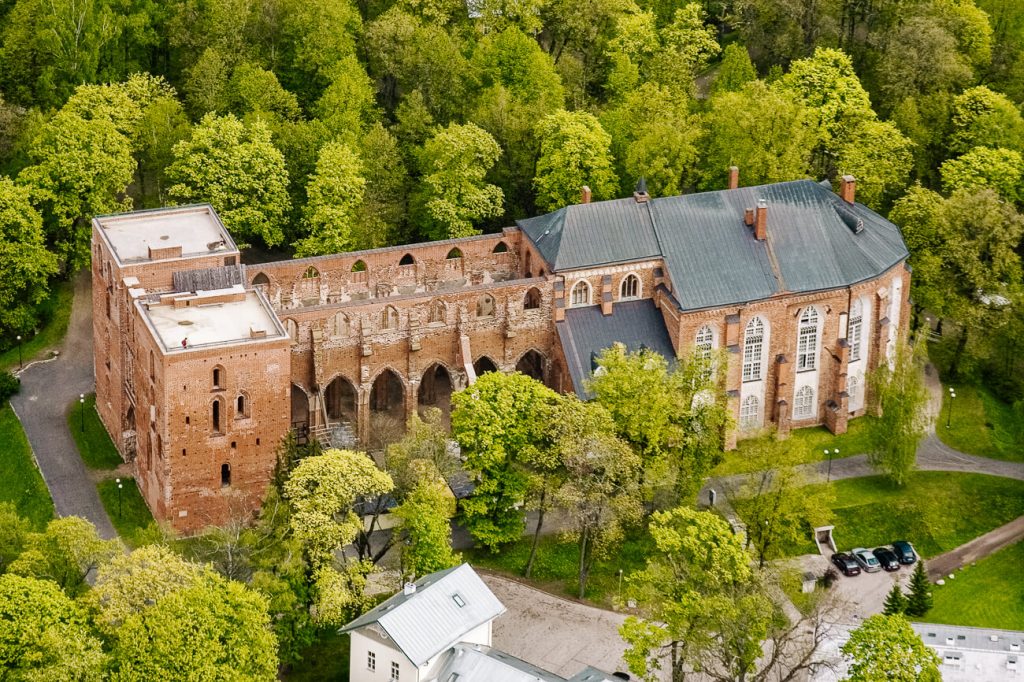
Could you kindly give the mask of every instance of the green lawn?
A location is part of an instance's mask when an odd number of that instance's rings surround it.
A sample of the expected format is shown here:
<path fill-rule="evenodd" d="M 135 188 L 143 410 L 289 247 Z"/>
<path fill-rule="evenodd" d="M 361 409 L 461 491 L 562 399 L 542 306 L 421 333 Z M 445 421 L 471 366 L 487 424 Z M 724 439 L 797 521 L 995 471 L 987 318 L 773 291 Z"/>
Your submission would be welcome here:
<path fill-rule="evenodd" d="M 1024 583 L 1020 579 L 1020 572 L 1024 564 L 1024 542 L 1019 542 L 955 573 L 956 578 L 952 580 L 947 579 L 946 584 L 933 586 L 933 608 L 921 621 L 1013 630 L 1024 630 Z"/>
<path fill-rule="evenodd" d="M 1011 406 L 1000 400 L 983 387 L 968 385 L 953 386 L 957 397 L 951 401 L 948 387 L 944 385 L 944 404 L 935 428 L 939 438 L 949 446 L 966 453 L 1002 460 L 1024 461 L 1024 445 L 1015 441 L 1015 433 L 1018 429 Z"/>
<path fill-rule="evenodd" d="M 54 515 L 54 507 L 47 488 L 33 457 L 32 451 L 19 421 L 9 404 L 4 404 L 0 409 L 0 492 L 0 500 L 14 503 L 20 515 L 31 521 L 35 528 L 42 529 Z"/>
<path fill-rule="evenodd" d="M 58 345 L 66 334 L 71 311 L 74 291 L 73 282 L 67 281 L 54 281 L 50 295 L 39 307 L 39 317 L 42 323 L 38 334 L 27 335 L 21 346 L 21 357 L 26 364 L 43 350 L 51 349 Z M 19 365 L 19 351 L 16 345 L 0 354 L 0 369 L 17 369 Z"/>
<path fill-rule="evenodd" d="M 897 488 L 881 476 L 834 481 L 836 500 L 834 506 L 835 541 L 842 551 L 859 546 L 872 547 L 902 539 L 910 540 L 924 557 L 935 556 L 959 546 L 1024 514 L 1024 482 L 986 475 L 945 472 L 914 472 L 905 488 Z M 808 534 L 806 542 L 791 548 L 790 555 L 818 552 Z M 736 508 L 742 515 L 743 505 L 741 501 Z"/>
<path fill-rule="evenodd" d="M 302 652 L 303 660 L 293 666 L 282 674 L 282 679 L 291 682 L 347 682 L 349 678 L 349 658 L 350 638 L 347 634 L 339 635 L 334 628 L 323 630 L 318 641 Z"/>
<path fill-rule="evenodd" d="M 629 534 L 616 555 L 596 562 L 589 577 L 586 593 L 587 599 L 601 606 L 610 607 L 618 596 L 620 568 L 625 577 L 644 567 L 646 557 L 652 546 L 652 541 L 646 531 L 639 529 Z M 578 597 L 578 549 L 575 543 L 564 540 L 556 535 L 541 537 L 530 583 L 538 588 L 552 593 L 574 598 Z M 465 559 L 474 565 L 519 578 L 527 561 L 532 541 L 532 537 L 525 537 L 519 541 L 503 548 L 498 554 L 492 554 L 485 549 L 473 549 L 465 553 Z"/>
<path fill-rule="evenodd" d="M 863 454 L 867 451 L 867 426 L 872 417 L 864 416 L 850 421 L 847 433 L 835 436 L 822 426 L 793 430 L 790 435 L 790 441 L 795 444 L 795 451 L 801 455 L 799 463 L 808 463 L 827 460 L 824 449 L 839 449 L 841 457 Z M 749 456 L 754 447 L 759 443 L 775 436 L 767 435 L 759 438 L 740 441 L 736 450 L 725 453 L 723 462 L 713 470 L 711 476 L 723 476 L 750 472 L 757 469 L 758 461 Z"/>
<path fill-rule="evenodd" d="M 133 479 L 129 477 L 120 479 L 123 486 L 119 501 L 117 480 L 113 478 L 101 481 L 97 485 L 100 498 L 119 536 L 129 547 L 135 547 L 159 536 L 159 532 L 155 528 L 155 522 Z"/>
<path fill-rule="evenodd" d="M 86 466 L 92 469 L 109 470 L 114 469 L 123 462 L 100 419 L 95 407 L 95 394 L 88 394 L 85 399 L 84 420 L 82 407 L 76 399 L 69 406 L 67 412 L 68 427 L 75 441 L 82 459 Z"/>

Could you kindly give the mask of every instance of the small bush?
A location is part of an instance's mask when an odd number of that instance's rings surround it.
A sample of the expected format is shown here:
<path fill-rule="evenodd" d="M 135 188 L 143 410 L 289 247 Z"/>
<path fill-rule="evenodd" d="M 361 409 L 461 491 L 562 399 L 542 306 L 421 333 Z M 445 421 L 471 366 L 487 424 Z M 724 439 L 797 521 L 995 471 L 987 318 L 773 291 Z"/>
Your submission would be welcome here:
<path fill-rule="evenodd" d="M 837 571 L 833 568 L 828 568 L 820 579 L 820 582 L 824 588 L 828 589 L 832 587 L 832 586 L 839 577 Z"/>
<path fill-rule="evenodd" d="M 20 379 L 7 371 L 2 371 L 0 374 L 0 403 L 4 402 L 20 391 Z"/>

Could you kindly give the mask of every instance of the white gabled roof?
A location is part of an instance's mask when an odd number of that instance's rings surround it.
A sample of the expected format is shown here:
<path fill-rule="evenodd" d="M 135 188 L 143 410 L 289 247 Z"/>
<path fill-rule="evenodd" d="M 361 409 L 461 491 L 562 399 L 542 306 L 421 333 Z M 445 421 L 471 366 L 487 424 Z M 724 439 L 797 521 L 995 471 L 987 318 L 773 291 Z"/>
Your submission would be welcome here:
<path fill-rule="evenodd" d="M 396 645 L 417 667 L 461 641 L 467 633 L 503 613 L 505 608 L 469 565 L 465 564 L 426 576 L 415 582 L 416 590 L 411 594 L 400 592 L 342 628 L 341 633 L 352 631 L 376 623 Z"/>

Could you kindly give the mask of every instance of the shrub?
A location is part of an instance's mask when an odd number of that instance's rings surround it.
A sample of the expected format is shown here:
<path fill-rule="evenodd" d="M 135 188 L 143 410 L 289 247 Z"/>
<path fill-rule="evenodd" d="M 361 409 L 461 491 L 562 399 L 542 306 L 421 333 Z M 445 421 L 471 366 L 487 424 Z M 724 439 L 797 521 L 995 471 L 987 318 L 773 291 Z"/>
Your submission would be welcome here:
<path fill-rule="evenodd" d="M 20 379 L 7 371 L 2 371 L 0 374 L 0 403 L 4 402 L 20 391 Z"/>

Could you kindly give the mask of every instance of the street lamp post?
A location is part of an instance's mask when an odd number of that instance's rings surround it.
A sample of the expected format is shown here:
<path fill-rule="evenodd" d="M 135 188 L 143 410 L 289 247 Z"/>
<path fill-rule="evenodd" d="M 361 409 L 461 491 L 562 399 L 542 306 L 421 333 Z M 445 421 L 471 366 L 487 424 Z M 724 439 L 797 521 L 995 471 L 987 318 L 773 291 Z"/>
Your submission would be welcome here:
<path fill-rule="evenodd" d="M 839 456 L 839 449 L 837 448 L 832 450 L 828 449 L 823 450 L 828 458 L 827 477 L 827 482 L 830 482 L 831 476 L 831 468 L 833 456 Z"/>
<path fill-rule="evenodd" d="M 85 398 L 84 394 L 80 394 L 81 418 L 81 430 L 84 434 L 85 426 L 85 409 L 84 405 L 85 403 Z"/>
<path fill-rule="evenodd" d="M 118 518 L 121 518 L 122 514 L 122 493 L 123 485 L 120 478 L 116 479 L 118 494 Z"/>
<path fill-rule="evenodd" d="M 20 334 L 16 337 L 18 345 L 19 365 L 19 370 L 23 369 L 22 348 L 22 337 Z"/>
<path fill-rule="evenodd" d="M 949 390 L 949 403 L 947 411 L 947 429 L 951 427 L 951 414 L 953 403 L 956 397 L 955 389 L 951 388 Z"/>

